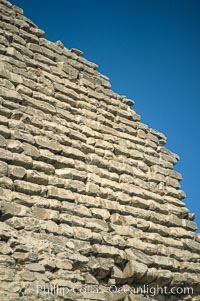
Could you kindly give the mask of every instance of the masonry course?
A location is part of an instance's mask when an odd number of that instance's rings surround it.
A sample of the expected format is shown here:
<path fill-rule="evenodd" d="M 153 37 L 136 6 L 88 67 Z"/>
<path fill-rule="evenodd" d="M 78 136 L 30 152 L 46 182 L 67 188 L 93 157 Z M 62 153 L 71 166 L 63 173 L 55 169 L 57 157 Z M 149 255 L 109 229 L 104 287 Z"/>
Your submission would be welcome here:
<path fill-rule="evenodd" d="M 68 49 L 59 41 L 55 43 L 45 40 L 44 33 L 34 23 L 23 15 L 23 10 L 4 0 L 0 0 L 0 209 L 0 301 L 65 301 L 105 301 L 109 300 L 142 301 L 149 300 L 144 291 L 137 295 L 130 291 L 130 287 L 146 285 L 150 288 L 166 286 L 168 290 L 176 288 L 192 287 L 194 293 L 151 296 L 151 300 L 163 301 L 200 300 L 200 236 L 196 232 L 197 226 L 194 221 L 194 214 L 187 209 L 183 200 L 186 194 L 180 189 L 181 174 L 173 169 L 180 157 L 165 148 L 166 136 L 140 122 L 140 117 L 134 109 L 134 101 L 112 91 L 109 78 L 99 73 L 97 65 L 85 59 L 79 49 Z M 122 292 L 115 293 L 108 291 L 110 286 L 121 288 Z M 82 289 L 90 286 L 98 288 L 99 292 Z"/>

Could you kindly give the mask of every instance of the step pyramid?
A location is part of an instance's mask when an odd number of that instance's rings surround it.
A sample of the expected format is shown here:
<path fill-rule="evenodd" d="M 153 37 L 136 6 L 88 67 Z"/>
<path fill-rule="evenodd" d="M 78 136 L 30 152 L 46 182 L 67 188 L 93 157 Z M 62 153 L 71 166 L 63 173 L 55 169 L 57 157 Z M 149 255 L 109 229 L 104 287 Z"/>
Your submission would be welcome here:
<path fill-rule="evenodd" d="M 200 235 L 196 233 L 197 227 L 194 221 L 194 214 L 190 213 L 183 201 L 185 194 L 180 188 L 181 174 L 173 169 L 180 157 L 165 148 L 166 138 L 163 134 L 140 122 L 140 117 L 134 109 L 134 101 L 112 91 L 109 78 L 99 73 L 97 65 L 85 59 L 79 49 L 68 49 L 59 41 L 54 43 L 44 39 L 44 31 L 40 29 L 30 20 L 24 16 L 21 9 L 4 0 L 0 0 L 0 214 L 0 301 L 55 301 L 60 300 L 75 301 L 135 301 L 156 300 L 161 301 L 200 300 Z"/>

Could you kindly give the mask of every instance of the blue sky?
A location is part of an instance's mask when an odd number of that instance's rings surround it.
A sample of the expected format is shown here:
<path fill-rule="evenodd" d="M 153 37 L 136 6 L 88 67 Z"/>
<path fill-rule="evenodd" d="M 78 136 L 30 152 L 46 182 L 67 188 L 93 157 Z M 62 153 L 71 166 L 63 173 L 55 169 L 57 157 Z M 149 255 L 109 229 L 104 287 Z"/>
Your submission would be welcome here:
<path fill-rule="evenodd" d="M 45 37 L 52 41 L 61 40 L 68 48 L 80 48 L 84 53 L 84 57 L 98 64 L 100 72 L 110 77 L 113 90 L 136 101 L 135 108 L 142 117 L 142 122 L 164 133 L 168 138 L 167 148 L 178 154 L 181 158 L 175 169 L 183 174 L 183 179 L 181 186 L 187 195 L 185 202 L 190 211 L 196 213 L 196 221 L 200 227 L 199 189 L 200 185 L 200 136 L 199 132 L 200 96 L 200 1 L 196 0 L 97 0 L 56 1 L 40 0 L 29 1 L 25 0 L 11 0 L 12 3 L 24 9 L 25 15 L 33 21 L 46 32 Z"/>

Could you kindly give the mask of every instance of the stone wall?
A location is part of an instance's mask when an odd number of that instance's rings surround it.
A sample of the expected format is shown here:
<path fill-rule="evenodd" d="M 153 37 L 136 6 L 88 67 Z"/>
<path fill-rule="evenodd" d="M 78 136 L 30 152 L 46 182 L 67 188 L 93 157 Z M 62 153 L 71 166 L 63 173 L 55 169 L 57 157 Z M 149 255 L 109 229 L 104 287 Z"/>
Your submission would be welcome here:
<path fill-rule="evenodd" d="M 163 134 L 140 122 L 140 117 L 132 108 L 134 102 L 113 92 L 108 78 L 97 71 L 98 66 L 84 59 L 80 50 L 65 48 L 61 42 L 52 43 L 44 38 L 44 32 L 23 15 L 23 11 L 4 0 L 0 0 L 0 196 L 0 301 L 91 300 L 105 301 L 109 300 L 144 301 L 148 299 L 145 293 L 137 295 L 130 292 L 131 287 L 138 285 L 150 288 L 161 287 L 174 288 L 187 286 L 193 289 L 193 294 L 177 295 L 161 295 L 151 296 L 151 300 L 200 300 L 200 237 L 195 232 L 194 214 L 190 213 L 182 200 L 186 196 L 180 188 L 181 175 L 173 169 L 179 157 L 165 148 L 166 138 Z M 111 286 L 113 290 L 120 287 L 122 292 L 114 293 L 109 291 Z M 86 286 L 91 288 L 87 293 L 83 290 Z"/>

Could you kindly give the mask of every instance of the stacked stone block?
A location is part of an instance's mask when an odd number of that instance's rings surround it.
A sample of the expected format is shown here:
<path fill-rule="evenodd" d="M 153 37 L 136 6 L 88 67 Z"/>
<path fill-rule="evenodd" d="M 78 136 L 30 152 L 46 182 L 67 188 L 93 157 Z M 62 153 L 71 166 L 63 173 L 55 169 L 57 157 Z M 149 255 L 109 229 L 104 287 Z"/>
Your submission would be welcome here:
<path fill-rule="evenodd" d="M 0 212 L 0 301 L 56 300 L 99 301 L 113 300 L 118 301 L 150 300 L 143 294 L 134 295 L 128 289 L 134 285 L 158 286 L 170 288 L 187 286 L 193 288 L 193 294 L 181 295 L 155 295 L 151 300 L 200 300 L 200 237 L 195 232 L 197 228 L 194 217 L 185 206 L 183 199 L 186 195 L 180 188 L 181 175 L 173 169 L 180 157 L 165 148 L 166 138 L 163 134 L 140 122 L 140 117 L 133 108 L 135 102 L 112 91 L 108 78 L 97 71 L 98 66 L 82 57 L 83 53 L 76 49 L 67 49 L 60 41 L 53 43 L 44 39 L 44 32 L 24 16 L 21 9 L 4 0 L 0 0 Z M 124 288 L 123 293 L 114 293 L 107 289 L 112 286 Z M 84 292 L 83 288 L 88 286 L 97 287 L 101 292 Z M 52 292 L 47 292 L 50 287 L 58 287 Z"/>

